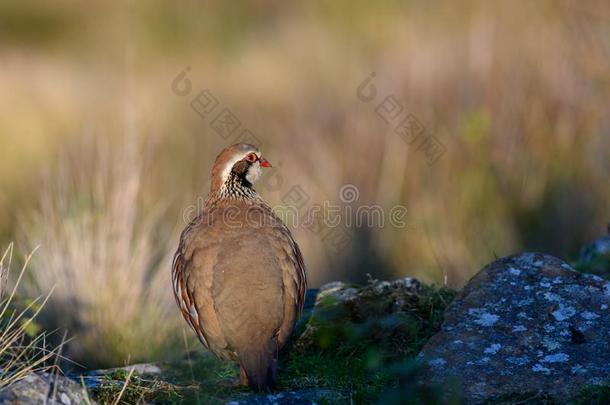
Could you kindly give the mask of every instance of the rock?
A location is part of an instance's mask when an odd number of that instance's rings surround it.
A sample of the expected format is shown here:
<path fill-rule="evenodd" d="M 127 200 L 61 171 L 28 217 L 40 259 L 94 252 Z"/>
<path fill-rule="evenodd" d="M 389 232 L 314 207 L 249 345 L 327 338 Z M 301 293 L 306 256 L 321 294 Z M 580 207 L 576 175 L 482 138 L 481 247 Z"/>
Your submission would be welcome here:
<path fill-rule="evenodd" d="M 427 339 L 440 326 L 440 314 L 453 297 L 453 292 L 444 288 L 425 287 L 416 279 L 408 277 L 391 281 L 370 280 L 368 284 L 361 287 L 340 282 L 333 282 L 320 287 L 311 315 L 303 333 L 296 342 L 296 348 L 300 350 L 351 352 L 362 347 L 384 352 L 384 356 L 399 360 L 403 355 L 415 355 L 421 347 L 422 339 Z"/>
<path fill-rule="evenodd" d="M 347 284 L 334 282 L 330 285 L 326 285 L 321 288 L 316 299 L 316 304 L 327 298 L 331 297 L 339 302 L 348 302 L 356 298 L 359 290 L 356 288 L 351 288 L 346 285 Z"/>
<path fill-rule="evenodd" d="M 338 302 L 345 303 L 358 299 L 370 297 L 372 293 L 379 296 L 388 295 L 392 295 L 393 292 L 399 294 L 415 294 L 421 291 L 422 285 L 420 281 L 411 277 L 403 278 L 391 281 L 384 281 L 372 280 L 367 286 L 363 287 L 351 286 L 345 283 L 337 281 L 325 284 L 318 291 L 316 299 L 316 305 L 330 297 Z"/>
<path fill-rule="evenodd" d="M 5 405 L 25 405 L 52 404 L 63 405 L 82 404 L 89 403 L 94 404 L 95 402 L 90 399 L 86 391 L 82 386 L 68 378 L 61 375 L 46 373 L 31 373 L 23 379 L 11 385 L 0 392 L 0 404 Z"/>
<path fill-rule="evenodd" d="M 458 382 L 467 403 L 477 403 L 503 396 L 530 393 L 542 393 L 564 400 L 575 396 L 585 386 L 607 384 L 610 380 L 610 283 L 596 276 L 576 272 L 571 266 L 552 256 L 534 253 L 525 253 L 496 260 L 474 276 L 447 309 L 441 331 L 431 338 L 417 357 L 425 365 L 420 383 L 430 385 L 452 380 Z"/>
<path fill-rule="evenodd" d="M 604 236 L 598 239 L 587 245 L 581 250 L 579 258 L 580 261 L 589 261 L 593 259 L 596 255 L 610 255 L 610 224 L 608 224 L 608 233 Z"/>

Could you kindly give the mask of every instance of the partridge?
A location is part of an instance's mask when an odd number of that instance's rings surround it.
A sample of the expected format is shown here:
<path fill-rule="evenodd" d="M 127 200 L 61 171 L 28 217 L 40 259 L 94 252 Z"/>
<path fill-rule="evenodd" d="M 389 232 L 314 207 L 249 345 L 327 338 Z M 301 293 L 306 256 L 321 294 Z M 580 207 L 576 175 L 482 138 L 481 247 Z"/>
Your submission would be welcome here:
<path fill-rule="evenodd" d="M 306 274 L 302 255 L 298 245 L 287 228 L 252 186 L 261 175 L 261 168 L 272 166 L 252 144 L 237 144 L 224 149 L 217 157 L 213 166 L 210 192 L 199 215 L 184 228 L 172 265 L 172 278 L 175 297 L 184 318 L 206 348 L 222 359 L 238 362 L 240 369 L 240 382 L 257 391 L 271 391 L 276 383 L 278 352 L 290 337 L 302 310 L 306 289 Z"/>

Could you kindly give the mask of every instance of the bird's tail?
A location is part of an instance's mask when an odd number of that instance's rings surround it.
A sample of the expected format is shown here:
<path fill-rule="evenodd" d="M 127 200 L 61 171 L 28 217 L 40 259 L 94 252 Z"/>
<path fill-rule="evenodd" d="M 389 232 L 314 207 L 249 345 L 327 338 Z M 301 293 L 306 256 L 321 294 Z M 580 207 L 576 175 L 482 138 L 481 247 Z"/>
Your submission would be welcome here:
<path fill-rule="evenodd" d="M 249 386 L 255 391 L 259 392 L 261 391 L 270 392 L 275 386 L 277 371 L 277 367 L 278 349 L 276 339 L 270 339 L 267 344 L 262 348 L 250 349 L 238 353 L 239 357 L 239 362 L 241 366 L 245 371 Z"/>

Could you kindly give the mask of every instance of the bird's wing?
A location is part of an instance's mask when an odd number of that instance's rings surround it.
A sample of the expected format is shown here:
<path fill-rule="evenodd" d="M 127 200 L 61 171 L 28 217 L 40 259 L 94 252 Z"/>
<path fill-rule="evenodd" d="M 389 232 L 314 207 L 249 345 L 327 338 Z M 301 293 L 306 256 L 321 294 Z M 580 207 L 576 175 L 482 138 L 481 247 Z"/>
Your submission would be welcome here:
<path fill-rule="evenodd" d="M 206 348 L 222 356 L 227 345 L 221 330 L 214 308 L 211 291 L 213 276 L 212 271 L 218 248 L 218 239 L 211 235 L 215 230 L 209 226 L 207 214 L 203 213 L 200 217 L 189 224 L 182 233 L 179 246 L 174 258 L 172 270 L 174 293 L 176 300 L 184 318 Z"/>
<path fill-rule="evenodd" d="M 174 256 L 172 267 L 172 277 L 174 296 L 184 318 L 196 334 L 203 345 L 207 348 L 209 348 L 207 340 L 203 332 L 199 326 L 199 318 L 194 297 L 187 287 L 188 283 L 189 273 L 186 269 L 188 261 L 184 256 L 184 246 L 181 238 L 180 245 Z"/>
<path fill-rule="evenodd" d="M 285 343 L 292 333 L 294 325 L 301 315 L 305 298 L 307 285 L 305 265 L 301 251 L 297 243 L 293 238 L 289 230 L 270 209 L 268 214 L 274 217 L 274 226 L 266 230 L 271 233 L 270 238 L 276 240 L 275 246 L 275 250 L 282 272 L 284 300 L 284 319 L 281 327 L 278 333 L 278 339 L 281 346 Z"/>

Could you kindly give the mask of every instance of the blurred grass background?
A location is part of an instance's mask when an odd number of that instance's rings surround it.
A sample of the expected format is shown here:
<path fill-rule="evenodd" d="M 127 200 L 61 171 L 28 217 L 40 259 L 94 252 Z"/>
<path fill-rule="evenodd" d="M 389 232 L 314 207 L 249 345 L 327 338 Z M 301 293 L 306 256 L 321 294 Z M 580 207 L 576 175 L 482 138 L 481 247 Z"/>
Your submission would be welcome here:
<path fill-rule="evenodd" d="M 293 185 L 301 185 L 313 203 L 338 202 L 340 186 L 349 183 L 359 187 L 359 204 L 378 204 L 387 210 L 398 203 L 408 207 L 407 228 L 349 228 L 351 243 L 339 253 L 329 248 L 321 236 L 299 226 L 295 231 L 307 263 L 312 287 L 331 280 L 363 281 L 367 272 L 380 279 L 408 275 L 457 288 L 492 258 L 523 250 L 539 250 L 572 259 L 584 242 L 602 233 L 610 216 L 610 6 L 604 1 L 485 2 L 363 1 L 312 1 L 299 4 L 278 1 L 130 2 L 115 3 L 60 1 L 51 3 L 9 0 L 0 2 L 0 246 L 15 240 L 24 252 L 41 244 L 28 284 L 31 291 L 42 293 L 57 285 L 46 312 L 47 328 L 67 326 L 78 336 L 70 354 L 87 363 L 109 365 L 155 358 L 175 341 L 178 310 L 173 311 L 168 262 L 183 224 L 183 210 L 208 192 L 210 168 L 218 151 L 238 137 L 222 138 L 188 104 L 199 91 L 207 89 L 262 141 L 262 151 L 277 169 L 282 185 L 258 187 L 266 200 L 277 206 Z M 423 153 L 406 144 L 375 112 L 376 103 L 364 103 L 356 97 L 356 88 L 373 71 L 379 99 L 393 94 L 448 150 L 436 164 L 429 166 Z M 181 97 L 172 92 L 172 80 L 189 66 L 192 94 Z M 101 343 L 115 342 L 107 351 L 98 351 Z"/>

